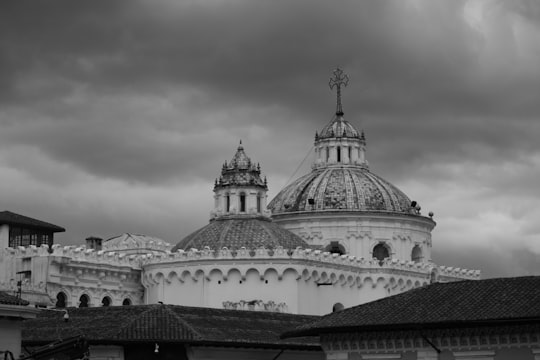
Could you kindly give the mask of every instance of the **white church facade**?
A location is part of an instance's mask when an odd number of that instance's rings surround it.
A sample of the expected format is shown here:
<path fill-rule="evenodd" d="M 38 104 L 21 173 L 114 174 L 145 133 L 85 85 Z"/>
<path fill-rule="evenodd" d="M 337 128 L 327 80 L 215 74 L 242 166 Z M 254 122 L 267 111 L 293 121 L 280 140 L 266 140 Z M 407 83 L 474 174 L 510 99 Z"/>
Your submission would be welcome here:
<path fill-rule="evenodd" d="M 463 279 L 480 279 L 480 271 L 436 265 L 431 258 L 433 221 L 432 214 L 424 216 L 419 205 L 393 185 L 370 171 L 367 160 L 365 135 L 345 119 L 339 93 L 348 80 L 338 68 L 331 83 L 339 89 L 335 116 L 315 137 L 315 159 L 310 172 L 287 185 L 267 204 L 268 183 L 261 173 L 261 167 L 249 158 L 241 143 L 231 161 L 223 165 L 214 186 L 214 206 L 209 223 L 173 245 L 163 240 L 141 235 L 125 234 L 103 241 L 88 237 L 86 245 L 62 246 L 52 243 L 52 234 L 39 244 L 33 240 L 32 230 L 11 231 L 24 228 L 38 229 L 49 224 L 21 216 L 0 216 L 0 290 L 17 293 L 30 302 L 50 307 L 149 304 L 161 302 L 166 304 L 281 312 L 320 315 L 392 295 L 436 281 L 447 282 Z"/>

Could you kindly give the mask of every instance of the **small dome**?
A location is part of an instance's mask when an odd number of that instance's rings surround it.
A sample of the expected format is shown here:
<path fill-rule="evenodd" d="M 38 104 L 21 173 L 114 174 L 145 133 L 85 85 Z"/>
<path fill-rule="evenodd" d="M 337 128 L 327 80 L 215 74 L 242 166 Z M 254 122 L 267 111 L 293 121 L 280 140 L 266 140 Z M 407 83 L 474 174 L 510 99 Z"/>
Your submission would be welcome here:
<path fill-rule="evenodd" d="M 355 138 L 359 138 L 360 134 L 353 125 L 344 119 L 343 115 L 336 115 L 329 124 L 326 125 L 318 135 L 318 140 L 329 138 L 338 138 L 342 137 Z"/>
<path fill-rule="evenodd" d="M 212 249 L 220 249 L 226 247 L 232 250 L 244 247 L 248 249 L 253 249 L 263 247 L 269 249 L 273 249 L 281 245 L 284 249 L 294 249 L 298 247 L 306 248 L 310 246 L 300 238 L 300 237 L 274 223 L 268 218 L 257 216 L 250 217 L 242 216 L 231 216 L 227 217 L 223 217 L 212 220 L 209 224 L 189 235 L 179 242 L 172 250 L 173 252 L 180 249 L 184 250 L 188 250 L 192 248 L 201 249 L 207 246 Z"/>
<path fill-rule="evenodd" d="M 298 179 L 283 189 L 270 203 L 268 207 L 274 214 L 302 211 L 344 210 L 353 211 L 375 211 L 417 214 L 411 206 L 411 201 L 405 194 L 393 185 L 363 167 L 344 167 L 330 167 L 314 170 L 310 173 Z"/>
<path fill-rule="evenodd" d="M 152 250 L 164 251 L 172 246 L 172 245 L 161 239 L 145 235 L 125 233 L 108 239 L 103 242 L 102 249 L 105 251 L 129 251 Z"/>
<path fill-rule="evenodd" d="M 214 190 L 239 186 L 249 186 L 267 190 L 266 180 L 261 178 L 260 166 L 258 164 L 252 163 L 250 158 L 246 154 L 243 147 L 240 143 L 235 154 L 230 162 L 223 165 L 220 177 L 216 181 Z"/>

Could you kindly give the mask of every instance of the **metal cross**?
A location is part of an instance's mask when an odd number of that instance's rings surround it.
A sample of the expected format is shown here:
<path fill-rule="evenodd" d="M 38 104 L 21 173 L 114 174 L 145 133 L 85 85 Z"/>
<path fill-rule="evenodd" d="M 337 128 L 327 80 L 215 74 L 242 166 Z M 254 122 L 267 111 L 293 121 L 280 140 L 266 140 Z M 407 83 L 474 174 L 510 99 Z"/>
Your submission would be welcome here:
<path fill-rule="evenodd" d="M 330 79 L 329 83 L 329 87 L 332 89 L 337 86 L 337 100 L 336 115 L 343 115 L 343 111 L 341 101 L 341 86 L 346 87 L 349 81 L 349 77 L 339 68 L 333 71 L 334 77 Z"/>

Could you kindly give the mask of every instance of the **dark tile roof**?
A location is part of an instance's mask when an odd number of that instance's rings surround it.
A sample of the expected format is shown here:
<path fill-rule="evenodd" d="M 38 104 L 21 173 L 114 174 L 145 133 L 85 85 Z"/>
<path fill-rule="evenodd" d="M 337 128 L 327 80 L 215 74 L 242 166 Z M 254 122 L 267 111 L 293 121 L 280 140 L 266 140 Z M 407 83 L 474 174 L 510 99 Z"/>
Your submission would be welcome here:
<path fill-rule="evenodd" d="M 453 327 L 500 323 L 540 322 L 540 276 L 531 276 L 527 277 L 505 278 L 438 283 L 411 290 L 407 292 L 350 308 L 324 316 L 314 323 L 305 325 L 284 334 L 283 337 L 316 335 L 322 333 L 332 332 L 365 331 L 381 329 L 410 329 L 419 327 Z"/>
<path fill-rule="evenodd" d="M 319 317 L 312 316 L 265 312 L 245 311 L 165 305 L 142 305 L 88 308 L 68 308 L 69 321 L 63 321 L 63 312 L 44 310 L 34 319 L 24 321 L 22 335 L 24 345 L 37 345 L 82 334 L 90 343 L 122 343 L 134 341 L 143 342 L 157 342 L 161 341 L 237 346 L 291 348 L 311 350 L 319 350 L 318 340 L 314 338 L 299 338 L 283 340 L 278 337 L 285 331 L 313 321 Z"/>
<path fill-rule="evenodd" d="M 0 224 L 4 224 L 24 226 L 36 228 L 40 228 L 49 230 L 53 232 L 63 232 L 66 230 L 59 226 L 39 220 L 22 215 L 18 214 L 8 211 L 0 211 Z"/>
<path fill-rule="evenodd" d="M 3 291 L 0 291 L 0 304 L 11 305 L 20 305 L 25 306 L 29 304 L 29 302 L 25 300 L 19 298 L 15 296 L 10 295 Z"/>
<path fill-rule="evenodd" d="M 189 235 L 178 243 L 171 251 L 175 251 L 179 249 L 188 250 L 192 248 L 201 249 L 207 246 L 215 250 L 221 249 L 226 247 L 232 250 L 244 247 L 248 249 L 253 249 L 263 247 L 271 249 L 281 246 L 285 249 L 295 249 L 298 247 L 306 248 L 310 246 L 298 236 L 289 231 L 282 228 L 270 220 L 262 217 L 252 217 L 239 215 L 238 217 L 228 218 L 222 218 L 211 221 L 209 224 Z"/>

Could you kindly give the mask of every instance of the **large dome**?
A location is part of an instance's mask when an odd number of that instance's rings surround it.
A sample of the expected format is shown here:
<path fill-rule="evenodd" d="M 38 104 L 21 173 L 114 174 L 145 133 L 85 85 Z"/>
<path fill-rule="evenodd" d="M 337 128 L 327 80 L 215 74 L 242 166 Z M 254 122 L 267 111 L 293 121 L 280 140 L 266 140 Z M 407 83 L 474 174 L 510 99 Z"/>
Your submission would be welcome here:
<path fill-rule="evenodd" d="M 324 168 L 316 169 L 285 187 L 270 203 L 268 207 L 274 214 L 304 211 L 346 210 L 351 211 L 357 211 L 411 213 L 415 213 L 415 209 L 411 207 L 411 201 L 405 194 L 393 185 L 371 172 L 366 168 L 355 166 L 331 166 Z"/>
<path fill-rule="evenodd" d="M 248 217 L 240 215 L 238 216 L 232 216 L 222 217 L 212 220 L 209 224 L 189 235 L 179 242 L 172 250 L 173 252 L 180 249 L 184 250 L 188 250 L 192 248 L 201 249 L 207 246 L 212 249 L 221 249 L 225 247 L 232 250 L 243 248 L 252 249 L 263 247 L 269 249 L 274 249 L 280 246 L 286 249 L 295 249 L 298 247 L 306 248 L 310 246 L 298 236 L 289 231 L 282 228 L 273 222 L 268 217 L 256 216 Z"/>

